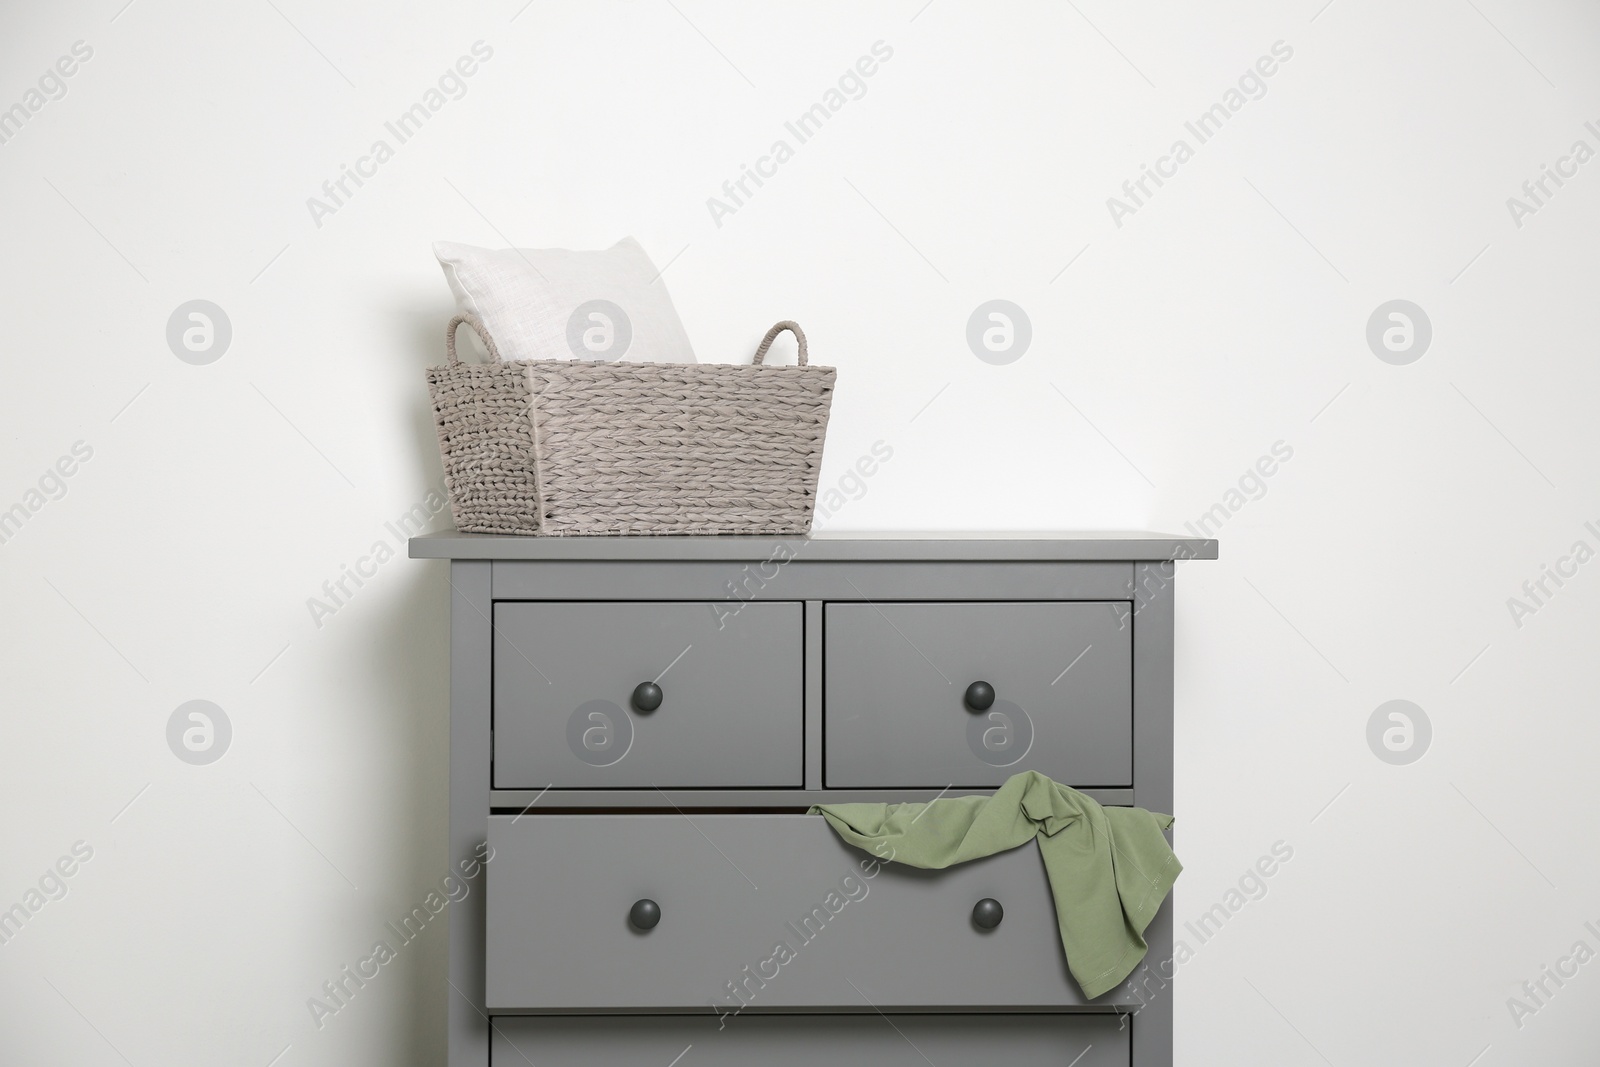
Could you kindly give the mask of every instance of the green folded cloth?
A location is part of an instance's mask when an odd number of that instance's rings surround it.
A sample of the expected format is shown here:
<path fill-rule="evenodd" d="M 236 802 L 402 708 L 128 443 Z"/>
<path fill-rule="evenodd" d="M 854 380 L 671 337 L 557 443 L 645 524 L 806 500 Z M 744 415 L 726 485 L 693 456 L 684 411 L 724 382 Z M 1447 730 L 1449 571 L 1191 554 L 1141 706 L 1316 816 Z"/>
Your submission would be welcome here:
<path fill-rule="evenodd" d="M 1037 838 L 1055 903 L 1061 941 L 1070 971 L 1089 1000 L 1117 987 L 1148 951 L 1143 933 L 1182 869 L 1161 831 L 1172 826 L 1172 817 L 1133 807 L 1104 807 L 1084 794 L 1033 771 L 1013 775 L 994 794 L 941 798 L 928 803 L 856 803 L 813 806 L 809 813 L 823 815 L 841 839 L 881 858 L 925 869 L 939 869 L 1012 849 Z"/>

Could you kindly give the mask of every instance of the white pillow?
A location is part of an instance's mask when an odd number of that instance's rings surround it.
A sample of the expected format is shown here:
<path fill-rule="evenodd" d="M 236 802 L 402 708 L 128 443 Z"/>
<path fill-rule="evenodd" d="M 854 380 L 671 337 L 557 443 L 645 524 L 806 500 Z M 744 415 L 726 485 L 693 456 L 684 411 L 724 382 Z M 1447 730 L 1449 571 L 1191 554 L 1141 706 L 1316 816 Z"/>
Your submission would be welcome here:
<path fill-rule="evenodd" d="M 639 362 L 695 363 L 695 356 L 660 274 L 637 241 L 628 237 L 606 250 L 528 249 L 491 250 L 452 242 L 436 242 L 433 247 L 462 313 L 474 316 L 483 323 L 505 359 L 620 360 Z"/>

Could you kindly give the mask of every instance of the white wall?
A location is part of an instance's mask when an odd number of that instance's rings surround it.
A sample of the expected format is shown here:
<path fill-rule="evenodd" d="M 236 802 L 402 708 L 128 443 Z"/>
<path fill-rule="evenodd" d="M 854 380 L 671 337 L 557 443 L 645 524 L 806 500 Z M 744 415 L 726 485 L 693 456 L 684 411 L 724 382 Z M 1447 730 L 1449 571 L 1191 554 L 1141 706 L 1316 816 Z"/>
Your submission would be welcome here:
<path fill-rule="evenodd" d="M 1506 601 L 1579 540 L 1600 549 L 1593 424 L 1600 162 L 1591 162 L 1518 226 L 1506 200 L 1579 139 L 1600 150 L 1600 11 L 1572 0 L 1160 4 L 567 2 L 98 2 L 6 5 L 0 37 L 0 108 L 16 103 L 78 40 L 94 53 L 0 150 L 6 339 L 0 505 L 30 512 L 0 548 L 5 625 L 0 908 L 21 900 L 77 841 L 94 852 L 0 953 L 0 1061 L 35 1064 L 431 1064 L 442 1057 L 443 931 L 435 925 L 319 1031 L 305 1001 L 445 874 L 446 568 L 396 557 L 319 627 L 306 602 L 441 480 L 421 380 L 451 308 L 429 241 L 597 248 L 634 233 L 659 262 L 702 360 L 744 360 L 769 322 L 796 317 L 841 379 L 822 481 L 832 485 L 880 438 L 895 451 L 862 496 L 819 525 L 832 529 L 1175 529 L 1199 518 L 1280 440 L 1294 453 L 1220 528 L 1223 559 L 1181 568 L 1178 687 L 1179 923 L 1199 918 L 1280 840 L 1294 855 L 1180 972 L 1178 1064 L 1581 1064 L 1600 1046 L 1600 962 L 1514 1020 L 1506 1001 L 1581 940 L 1600 951 L 1595 694 L 1600 561 L 1586 564 L 1518 626 Z M 705 203 L 881 39 L 893 59 L 739 211 L 716 224 Z M 494 56 L 355 196 L 317 226 L 306 203 L 480 39 Z M 1115 223 L 1106 201 L 1169 146 L 1279 40 L 1293 55 L 1139 210 Z M 1035 339 L 1017 362 L 993 367 L 967 349 L 967 316 L 994 297 L 1025 308 Z M 1364 339 L 1369 315 L 1397 297 L 1425 308 L 1434 340 L 1409 366 L 1380 362 Z M 169 314 L 196 297 L 226 310 L 232 345 L 209 366 L 180 362 L 164 338 Z M 168 749 L 167 720 L 193 698 L 221 706 L 234 732 L 224 759 L 192 767 Z M 1390 766 L 1368 749 L 1367 720 L 1392 698 L 1424 708 L 1434 734 L 1421 761 Z M 78 442 L 93 453 L 50 499 L 28 492 Z"/>

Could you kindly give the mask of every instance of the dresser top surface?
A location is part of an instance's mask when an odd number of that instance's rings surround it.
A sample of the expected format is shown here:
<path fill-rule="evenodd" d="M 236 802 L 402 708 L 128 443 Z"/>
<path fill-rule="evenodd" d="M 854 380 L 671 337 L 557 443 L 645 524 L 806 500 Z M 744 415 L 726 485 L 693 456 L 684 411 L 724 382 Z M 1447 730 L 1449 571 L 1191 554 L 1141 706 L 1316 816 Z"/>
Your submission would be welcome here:
<path fill-rule="evenodd" d="M 816 532 L 802 536 L 516 536 L 464 533 L 446 530 L 410 538 L 409 555 L 413 558 L 572 561 L 764 561 L 772 558 L 823 561 L 1136 561 L 1219 558 L 1217 540 L 1146 532 Z"/>

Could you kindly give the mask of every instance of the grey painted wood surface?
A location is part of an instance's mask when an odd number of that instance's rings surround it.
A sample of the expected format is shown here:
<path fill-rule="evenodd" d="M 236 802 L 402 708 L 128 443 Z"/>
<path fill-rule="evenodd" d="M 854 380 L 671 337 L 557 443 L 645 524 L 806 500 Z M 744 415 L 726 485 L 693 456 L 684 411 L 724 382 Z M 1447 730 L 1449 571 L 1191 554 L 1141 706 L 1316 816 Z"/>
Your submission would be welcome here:
<path fill-rule="evenodd" d="M 490 803 L 495 812 L 516 814 L 525 811 L 630 809 L 671 806 L 687 811 L 724 810 L 803 810 L 812 805 L 846 801 L 883 803 L 926 802 L 945 792 L 945 787 L 916 789 L 742 789 L 532 790 L 491 790 Z M 1081 791 L 1103 805 L 1133 805 L 1133 788 L 1108 789 L 1086 788 Z M 961 792 L 984 793 L 992 790 L 975 786 Z"/>
<path fill-rule="evenodd" d="M 804 784 L 807 791 L 821 790 L 822 786 L 822 731 L 824 678 L 822 646 L 823 602 L 812 600 L 805 603 L 805 739 Z"/>
<path fill-rule="evenodd" d="M 481 561 L 453 561 L 450 566 L 451 608 L 449 801 L 449 863 L 454 876 L 470 870 L 488 836 L 485 815 L 489 801 L 491 744 L 491 620 L 490 563 Z M 469 883 L 469 894 L 448 910 L 449 943 L 447 1004 L 449 1064 L 453 1067 L 488 1067 L 489 1030 L 485 996 L 485 872 Z"/>
<path fill-rule="evenodd" d="M 1156 533 L 1119 531 L 1075 533 L 985 532 L 965 535 L 947 532 L 816 532 L 804 537 L 688 536 L 638 537 L 526 537 L 460 533 L 449 529 L 411 538 L 409 551 L 412 558 L 596 560 L 763 560 L 784 554 L 812 560 L 862 560 L 895 561 L 1101 560 L 1122 561 L 1217 558 L 1217 540 Z"/>
<path fill-rule="evenodd" d="M 1132 803 L 1172 812 L 1173 588 L 1176 567 L 1164 558 L 1212 558 L 1216 542 L 1176 539 L 1164 546 L 1126 537 L 1048 538 L 1031 545 L 996 536 L 956 545 L 957 537 L 812 538 L 798 546 L 817 555 L 793 554 L 796 543 L 757 539 L 600 539 L 570 540 L 474 538 L 452 566 L 450 847 L 452 863 L 468 862 L 483 843 L 492 810 L 508 812 L 495 822 L 544 825 L 543 820 L 598 819 L 672 819 L 685 828 L 722 820 L 753 828 L 763 819 L 801 819 L 794 812 L 817 800 L 928 800 L 947 784 L 896 790 L 881 782 L 841 789 L 821 788 L 827 669 L 822 644 L 826 603 L 1119 601 L 1132 610 L 1132 786 L 1085 790 L 1103 803 Z M 493 789 L 490 781 L 495 604 L 561 602 L 715 601 L 724 610 L 789 601 L 805 618 L 797 661 L 806 689 L 797 733 L 806 754 L 802 787 L 559 789 Z M 1171 902 L 1147 932 L 1150 954 L 1128 983 L 1093 1005 L 1081 1005 L 1060 961 L 1056 978 L 1072 998 L 1048 1004 L 961 1002 L 975 999 L 958 986 L 929 1000 L 969 963 L 965 941 L 926 958 L 912 956 L 897 973 L 865 972 L 912 1001 L 913 1020 L 960 1037 L 936 1063 L 1070 1063 L 1082 1051 L 1017 1039 L 1017 1026 L 1098 1027 L 1106 1036 L 1077 1063 L 1167 1067 L 1172 1064 Z M 547 902 L 528 902 L 509 923 L 490 924 L 484 910 L 496 881 L 486 875 L 450 914 L 449 1000 L 451 1067 L 488 1067 L 491 1039 L 499 1062 L 524 1062 L 507 1037 L 536 1038 L 540 1064 L 633 1062 L 633 1035 L 658 1038 L 716 1020 L 707 1004 L 685 1006 L 677 1017 L 651 1013 L 613 997 L 587 1011 L 608 1013 L 605 1019 L 502 1014 L 490 1027 L 486 948 L 520 927 L 557 928 L 568 919 Z M 790 1004 L 792 1030 L 757 1004 L 727 1024 L 774 1026 L 697 1062 L 895 1062 L 910 1046 L 893 1051 L 857 1027 L 885 1019 L 870 1006 L 819 993 L 818 1005 Z M 672 835 L 675 893 L 698 888 L 719 864 L 722 878 L 744 881 L 698 829 L 692 838 Z M 542 852 L 541 869 L 566 870 L 564 885 L 604 885 L 612 851 L 577 837 L 561 848 Z M 868 914 L 897 882 L 883 872 L 866 900 L 850 903 L 806 949 L 818 948 L 852 914 Z M 1030 944 L 1061 952 L 1049 914 L 1031 926 Z M 791 848 L 762 862 L 819 870 Z M 1030 890 L 1010 876 L 996 878 L 1010 898 L 1025 899 Z M 828 848 L 850 852 L 830 836 L 801 846 L 802 856 Z M 952 906 L 933 893 L 908 910 Z M 412 555 L 439 555 L 442 542 L 418 543 Z M 1004 931 L 1022 929 L 1010 901 Z M 1036 904 L 1044 902 L 1042 868 L 1033 882 Z M 608 939 L 590 957 L 599 960 L 618 946 Z M 668 1063 L 695 1039 L 688 1036 L 661 1061 Z M 996 1013 L 965 1024 L 966 1010 Z M 1002 874 L 1022 868 L 984 860 Z M 1138 1014 L 1118 1019 L 1109 1004 Z M 792 554 L 780 564 L 773 559 L 780 546 Z M 497 552 L 494 544 L 535 540 Z M 907 871 L 899 875 L 914 880 L 931 873 Z M 781 980 L 805 973 L 785 967 Z"/>
<path fill-rule="evenodd" d="M 533 1064 L 539 1067 L 670 1067 L 817 1067 L 830 1064 L 902 1067 L 1127 1067 L 1129 1060 L 1128 1032 L 1115 1017 L 1054 1015 L 933 1015 L 925 1014 L 832 1016 L 746 1014 L 736 1018 L 640 1016 L 609 1019 L 562 1017 L 495 1018 L 495 1066 Z"/>
<path fill-rule="evenodd" d="M 564 788 L 801 787 L 804 744 L 803 691 L 803 604 L 783 602 L 751 603 L 731 608 L 709 603 L 638 603 L 513 602 L 495 605 L 495 783 L 498 788 Z M 636 685 L 656 681 L 664 696 L 660 707 L 645 714 L 630 705 Z"/>
<path fill-rule="evenodd" d="M 1135 805 L 1175 815 L 1174 762 L 1175 564 L 1151 563 L 1135 566 L 1134 633 Z M 1173 950 L 1173 899 L 1169 895 L 1145 933 L 1148 949 L 1145 961 L 1124 987 L 1123 994 L 1141 1005 L 1133 1031 L 1134 1065 L 1171 1064 L 1173 1056 L 1174 1012 L 1173 989 L 1159 977 L 1163 973 L 1170 975 Z M 1181 829 L 1181 818 L 1172 831 L 1175 850 Z"/>
<path fill-rule="evenodd" d="M 1000 561 L 982 565 L 945 561 L 896 563 L 869 561 L 817 561 L 800 559 L 785 563 L 720 561 L 653 562 L 645 561 L 494 561 L 494 599 L 587 600 L 716 600 L 731 608 L 754 600 L 981 600 L 1133 600 L 1133 565 L 1127 562 L 1035 561 Z"/>
<path fill-rule="evenodd" d="M 820 815 L 667 814 L 494 816 L 488 837 L 496 855 L 488 873 L 488 1000 L 493 1011 L 735 1010 L 745 1002 L 764 1008 L 843 1010 L 910 1008 L 1067 1008 L 1087 1005 L 1067 969 L 1043 862 L 1035 844 L 938 872 L 873 862 L 873 856 L 842 843 Z M 972 921 L 972 907 L 985 897 L 1000 901 L 1006 913 L 998 928 L 981 932 Z M 628 923 L 630 907 L 640 899 L 655 900 L 662 910 L 659 925 L 645 933 Z"/>
<path fill-rule="evenodd" d="M 996 786 L 1021 770 L 1037 770 L 1061 782 L 1081 787 L 1122 787 L 1132 785 L 1132 637 L 1127 602 L 1023 603 L 873 603 L 825 606 L 825 783 L 828 787 L 935 788 Z M 963 704 L 969 683 L 986 680 L 994 689 L 995 705 L 976 714 Z"/>

